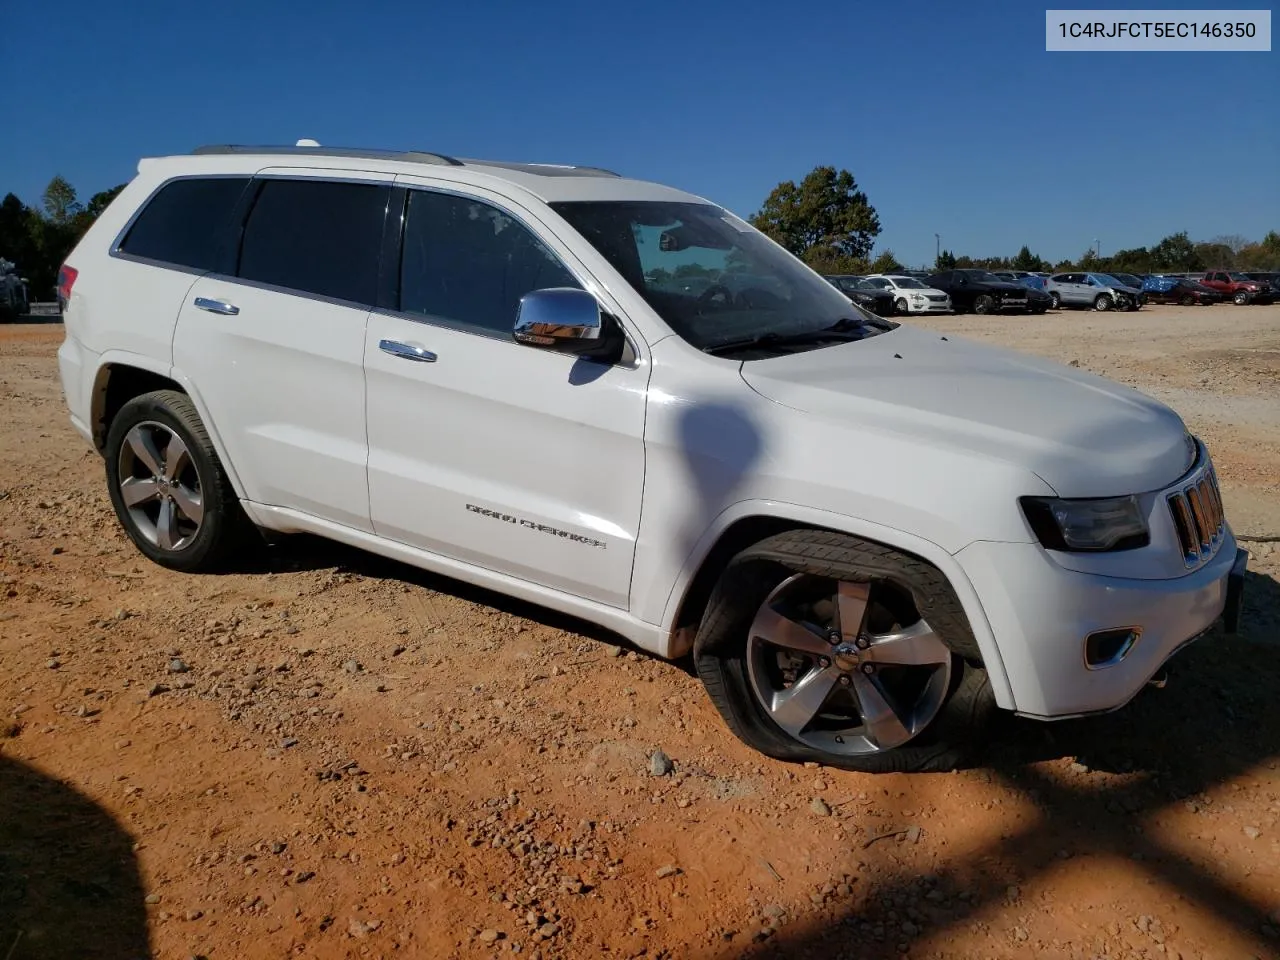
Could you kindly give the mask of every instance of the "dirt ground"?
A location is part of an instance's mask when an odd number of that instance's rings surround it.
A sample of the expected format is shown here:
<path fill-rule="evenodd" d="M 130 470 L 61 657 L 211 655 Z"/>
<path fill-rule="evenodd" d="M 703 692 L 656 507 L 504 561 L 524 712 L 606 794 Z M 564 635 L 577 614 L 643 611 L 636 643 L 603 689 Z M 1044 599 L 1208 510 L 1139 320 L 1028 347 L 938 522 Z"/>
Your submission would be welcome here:
<path fill-rule="evenodd" d="M 982 766 L 941 776 L 867 776 L 769 761 L 738 744 L 723 726 L 687 665 L 651 660 L 600 630 L 442 578 L 310 539 L 286 543 L 235 576 L 183 576 L 147 564 L 120 533 L 105 494 L 102 463 L 68 427 L 53 359 L 62 326 L 0 326 L 0 958 L 460 957 L 674 957 L 1250 958 L 1280 956 L 1280 551 L 1265 539 L 1280 537 L 1280 307 L 1149 308 L 1136 315 L 1053 313 L 1041 318 L 943 318 L 927 325 L 1051 356 L 1126 381 L 1175 406 L 1209 442 L 1225 485 L 1228 515 L 1253 552 L 1242 635 L 1211 634 L 1179 656 L 1170 682 L 1109 717 L 1055 724 L 1001 723 Z M 649 756 L 661 747 L 674 771 L 653 776 Z"/>

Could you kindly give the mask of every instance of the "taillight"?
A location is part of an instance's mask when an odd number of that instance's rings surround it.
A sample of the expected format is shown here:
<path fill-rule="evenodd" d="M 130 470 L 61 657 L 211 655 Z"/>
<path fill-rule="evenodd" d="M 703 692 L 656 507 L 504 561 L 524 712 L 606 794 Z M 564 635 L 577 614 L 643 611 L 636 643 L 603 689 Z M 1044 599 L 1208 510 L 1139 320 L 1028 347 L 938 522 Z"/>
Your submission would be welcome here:
<path fill-rule="evenodd" d="M 78 270 L 64 264 L 59 270 L 57 286 L 57 292 L 60 308 L 64 310 L 69 302 L 74 284 L 78 276 Z"/>

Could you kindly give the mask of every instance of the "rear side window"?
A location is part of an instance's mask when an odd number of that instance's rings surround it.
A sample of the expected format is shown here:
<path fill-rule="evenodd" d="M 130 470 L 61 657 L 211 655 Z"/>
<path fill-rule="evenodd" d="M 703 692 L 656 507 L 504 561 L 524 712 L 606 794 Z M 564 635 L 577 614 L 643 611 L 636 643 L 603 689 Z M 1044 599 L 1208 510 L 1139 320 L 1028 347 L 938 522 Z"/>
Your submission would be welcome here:
<path fill-rule="evenodd" d="M 127 254 L 204 271 L 217 269 L 219 255 L 233 208 L 250 179 L 239 177 L 177 179 L 162 187 L 137 217 L 120 246 L 121 251 Z"/>
<path fill-rule="evenodd" d="M 237 274 L 242 278 L 312 294 L 368 305 L 375 304 L 382 230 L 391 188 L 381 185 L 323 181 L 265 180 L 245 225 Z"/>
<path fill-rule="evenodd" d="M 532 290 L 550 287 L 581 287 L 550 249 L 518 221 L 497 208 L 480 200 L 426 191 L 411 191 L 403 244 L 400 304 L 401 312 L 423 314 L 492 333 L 511 334 L 520 298 Z"/>

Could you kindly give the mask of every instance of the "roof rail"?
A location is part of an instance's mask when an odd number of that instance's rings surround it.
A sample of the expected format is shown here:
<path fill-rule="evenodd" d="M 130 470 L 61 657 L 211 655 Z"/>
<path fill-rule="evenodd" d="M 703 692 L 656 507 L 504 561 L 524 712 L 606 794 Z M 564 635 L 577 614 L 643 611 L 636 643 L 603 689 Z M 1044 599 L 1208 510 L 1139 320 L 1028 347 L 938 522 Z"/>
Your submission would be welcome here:
<path fill-rule="evenodd" d="M 216 144 L 200 146 L 191 152 L 195 155 L 256 154 L 300 156 L 305 155 L 392 160 L 427 163 L 462 167 L 462 161 L 447 155 L 423 151 L 396 151 L 392 150 L 311 146 Z"/>

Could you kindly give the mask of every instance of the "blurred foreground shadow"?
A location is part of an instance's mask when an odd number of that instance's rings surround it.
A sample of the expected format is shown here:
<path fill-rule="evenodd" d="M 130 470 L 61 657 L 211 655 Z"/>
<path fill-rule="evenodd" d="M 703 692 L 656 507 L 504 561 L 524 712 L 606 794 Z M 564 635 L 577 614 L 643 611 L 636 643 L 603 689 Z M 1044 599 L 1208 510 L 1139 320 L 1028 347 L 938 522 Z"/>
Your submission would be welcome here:
<path fill-rule="evenodd" d="M 763 943 L 748 943 L 714 954 L 721 959 L 748 957 L 883 960 L 909 955 L 952 956 L 942 945 L 979 917 L 987 922 L 1012 909 L 1006 901 L 1008 871 L 1032 885 L 1065 858 L 1085 858 L 1131 873 L 1135 889 L 1147 880 L 1165 888 L 1190 908 L 1212 917 L 1247 944 L 1246 953 L 1203 953 L 1204 958 L 1234 956 L 1279 957 L 1280 940 L 1268 920 L 1273 901 L 1249 892 L 1246 871 L 1224 873 L 1207 846 L 1191 855 L 1162 842 L 1154 820 L 1175 804 L 1214 818 L 1205 795 L 1245 774 L 1277 769 L 1280 752 L 1280 711 L 1275 704 L 1280 682 L 1280 633 L 1274 628 L 1280 589 L 1272 578 L 1253 573 L 1248 579 L 1241 636 L 1225 636 L 1217 628 L 1172 659 L 1167 689 L 1146 691 L 1119 712 L 1087 719 L 1042 724 L 1009 717 L 993 733 L 984 773 L 1010 792 L 1034 803 L 1039 815 L 1029 824 L 965 858 L 942 859 L 929 874 L 891 873 L 874 877 L 831 917 L 798 917 Z M 1082 928 L 1069 944 L 1072 956 L 1099 956 L 1102 916 L 1097 932 Z M 914 920 L 905 927 L 894 920 L 904 912 Z M 1060 764 L 1072 757 L 1078 766 L 1067 772 Z M 979 956 L 962 950 L 956 956 Z"/>
<path fill-rule="evenodd" d="M 0 756 L 0 960 L 145 960 L 151 956 L 144 894 L 131 836 L 104 809 L 74 789 L 18 761 Z"/>

